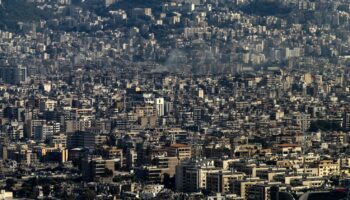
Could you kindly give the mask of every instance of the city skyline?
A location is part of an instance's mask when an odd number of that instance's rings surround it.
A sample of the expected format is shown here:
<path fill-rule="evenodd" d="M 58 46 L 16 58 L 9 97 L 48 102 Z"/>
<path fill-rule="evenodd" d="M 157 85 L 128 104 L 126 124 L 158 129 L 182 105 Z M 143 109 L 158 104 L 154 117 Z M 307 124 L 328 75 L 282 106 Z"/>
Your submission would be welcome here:
<path fill-rule="evenodd" d="M 0 0 L 0 199 L 150 199 L 261 200 L 348 199 L 350 174 L 350 0 L 147 0 Z"/>

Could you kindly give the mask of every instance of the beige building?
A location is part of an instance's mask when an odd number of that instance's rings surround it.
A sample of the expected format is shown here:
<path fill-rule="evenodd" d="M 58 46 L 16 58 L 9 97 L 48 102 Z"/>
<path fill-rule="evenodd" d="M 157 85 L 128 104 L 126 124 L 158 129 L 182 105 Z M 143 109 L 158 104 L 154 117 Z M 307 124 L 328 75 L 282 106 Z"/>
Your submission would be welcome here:
<path fill-rule="evenodd" d="M 279 188 L 274 189 L 273 187 L 276 186 L 281 186 L 281 183 L 279 182 L 268 182 L 270 183 L 260 184 L 256 184 L 251 186 L 248 190 L 248 192 L 246 198 L 248 200 L 267 200 L 278 199 L 278 197 L 274 195 L 278 195 L 278 191 L 281 189 Z"/>
<path fill-rule="evenodd" d="M 231 192 L 230 191 L 229 184 L 234 180 L 242 180 L 246 174 L 238 172 L 233 172 L 226 170 L 216 170 L 218 171 L 213 171 L 208 173 L 206 179 L 207 177 L 206 184 L 206 189 L 209 191 L 216 193 L 222 193 L 222 194 Z"/>
<path fill-rule="evenodd" d="M 264 183 L 264 180 L 257 178 L 247 178 L 249 179 L 241 180 L 235 180 L 231 182 L 230 187 L 231 192 L 232 192 L 235 194 L 239 195 L 245 199 L 248 199 L 248 192 L 249 188 L 253 186 L 254 185 L 261 183 Z"/>
<path fill-rule="evenodd" d="M 155 163 L 158 167 L 162 169 L 162 173 L 164 174 L 168 174 L 171 178 L 172 177 L 174 176 L 176 171 L 176 167 L 179 163 L 179 159 L 177 157 L 159 156 L 154 159 Z"/>
<path fill-rule="evenodd" d="M 278 144 L 273 146 L 273 152 L 283 156 L 287 156 L 291 154 L 300 154 L 302 151 L 302 147 L 300 145 L 296 144 Z"/>
<path fill-rule="evenodd" d="M 321 160 L 318 166 L 319 172 L 319 176 L 326 176 L 335 175 L 339 175 L 340 171 L 340 164 L 337 162 L 332 161 L 334 160 L 323 160 L 322 162 Z"/>
<path fill-rule="evenodd" d="M 68 149 L 64 148 L 46 147 L 41 147 L 38 149 L 36 149 L 36 151 L 40 150 L 39 151 L 40 156 L 44 158 L 47 157 L 47 159 L 53 159 L 57 160 L 62 163 L 67 162 L 68 160 Z"/>
<path fill-rule="evenodd" d="M 13 192 L 2 190 L 0 190 L 0 199 L 4 200 L 8 200 L 13 199 Z"/>
<path fill-rule="evenodd" d="M 311 178 L 303 180 L 302 181 L 302 185 L 307 187 L 308 188 L 316 188 L 320 187 L 324 184 L 325 180 L 321 178 Z"/>
<path fill-rule="evenodd" d="M 112 175 L 113 175 L 115 168 L 115 162 L 114 160 L 110 160 L 104 159 L 100 156 L 95 156 L 97 157 L 85 157 L 82 161 L 81 165 L 82 175 L 85 180 L 97 180 L 102 177 L 105 176 L 108 171 L 113 174 L 109 174 Z"/>
<path fill-rule="evenodd" d="M 230 166 L 231 163 L 239 161 L 238 159 L 218 159 L 213 162 L 215 162 L 215 166 L 216 166 L 224 170 L 228 170 Z"/>
<path fill-rule="evenodd" d="M 312 75 L 309 73 L 305 73 L 307 74 L 304 74 L 303 80 L 306 85 L 310 85 L 313 81 Z"/>
<path fill-rule="evenodd" d="M 192 160 L 187 160 L 182 163 L 176 167 L 176 173 L 175 178 L 176 190 L 182 192 L 197 192 L 201 190 L 202 189 L 206 189 L 207 179 L 207 174 L 210 172 L 215 170 L 214 161 L 212 160 L 198 160 L 190 159 Z"/>
<path fill-rule="evenodd" d="M 176 157 L 181 161 L 191 157 L 191 146 L 184 144 L 172 144 L 171 146 L 167 148 L 167 152 L 169 157 Z"/>

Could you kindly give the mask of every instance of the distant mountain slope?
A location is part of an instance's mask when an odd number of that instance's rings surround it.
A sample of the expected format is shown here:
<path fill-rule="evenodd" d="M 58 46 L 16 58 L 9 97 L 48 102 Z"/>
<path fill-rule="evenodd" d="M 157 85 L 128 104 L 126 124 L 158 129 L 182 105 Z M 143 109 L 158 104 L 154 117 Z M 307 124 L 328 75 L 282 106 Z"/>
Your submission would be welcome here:
<path fill-rule="evenodd" d="M 41 19 L 47 19 L 51 13 L 37 8 L 34 4 L 30 3 L 29 3 L 25 0 L 2 0 L 2 4 L 0 7 L 0 28 L 5 28 L 14 30 L 17 26 L 18 21 L 19 22 L 26 22 L 35 21 Z"/>
<path fill-rule="evenodd" d="M 155 8 L 159 9 L 161 4 L 161 2 L 166 2 L 166 0 L 131 0 L 122 0 L 110 6 L 109 9 L 122 9 L 128 11 L 132 10 L 134 8 L 151 8 L 155 9 Z"/>
<path fill-rule="evenodd" d="M 242 8 L 242 11 L 248 14 L 253 14 L 263 16 L 286 15 L 289 14 L 291 12 L 291 8 L 289 8 L 281 4 L 280 2 L 271 0 L 255 0 L 250 3 Z"/>

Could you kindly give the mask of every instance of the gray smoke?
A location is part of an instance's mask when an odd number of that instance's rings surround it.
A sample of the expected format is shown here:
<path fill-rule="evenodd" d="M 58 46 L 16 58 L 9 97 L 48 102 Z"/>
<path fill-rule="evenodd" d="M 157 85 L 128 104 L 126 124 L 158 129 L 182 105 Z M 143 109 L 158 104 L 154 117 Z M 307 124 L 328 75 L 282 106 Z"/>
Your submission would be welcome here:
<path fill-rule="evenodd" d="M 194 59 L 192 63 L 192 71 L 193 73 L 198 75 L 213 74 L 217 73 L 221 70 L 218 66 L 218 61 L 217 59 L 212 52 L 210 47 L 206 44 L 202 44 L 193 49 L 194 57 Z"/>
<path fill-rule="evenodd" d="M 198 75 L 214 74 L 223 72 L 220 66 L 220 62 L 215 56 L 208 45 L 204 43 L 200 43 L 193 46 L 185 51 L 180 49 L 175 49 L 170 52 L 166 61 L 163 66 L 158 66 L 153 72 L 165 72 L 163 71 L 174 73 L 190 73 Z"/>
<path fill-rule="evenodd" d="M 171 72 L 180 72 L 183 67 L 183 65 L 185 65 L 187 61 L 187 56 L 185 52 L 179 49 L 175 49 L 169 53 L 169 56 L 165 63 L 166 68 Z"/>
<path fill-rule="evenodd" d="M 177 73 L 181 73 L 185 66 L 187 62 L 187 54 L 183 51 L 179 49 L 173 49 L 168 55 L 168 57 L 164 64 L 162 65 L 157 66 L 152 72 L 166 72 Z"/>

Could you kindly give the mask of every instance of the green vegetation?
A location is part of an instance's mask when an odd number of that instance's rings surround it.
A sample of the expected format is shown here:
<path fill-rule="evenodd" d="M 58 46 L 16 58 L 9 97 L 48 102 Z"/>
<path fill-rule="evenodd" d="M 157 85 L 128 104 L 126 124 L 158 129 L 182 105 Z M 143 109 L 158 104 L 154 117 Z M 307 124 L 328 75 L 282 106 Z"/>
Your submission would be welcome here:
<path fill-rule="evenodd" d="M 321 130 L 322 131 L 338 131 L 342 130 L 342 129 L 338 123 L 334 121 L 318 120 L 313 122 L 312 122 L 309 129 L 310 132 L 316 132 Z"/>
<path fill-rule="evenodd" d="M 93 190 L 87 189 L 85 189 L 83 190 L 81 195 L 79 195 L 77 199 L 80 200 L 80 199 L 83 200 L 92 200 L 96 199 L 96 194 Z"/>
<path fill-rule="evenodd" d="M 6 183 L 5 189 L 9 191 L 13 191 L 13 187 L 16 183 L 16 180 L 12 179 L 8 179 L 7 178 Z"/>
<path fill-rule="evenodd" d="M 0 5 L 0 28 L 6 28 L 10 30 L 16 30 L 17 28 L 17 23 L 20 22 L 27 22 L 36 21 L 42 19 L 48 19 L 50 16 L 50 12 L 38 9 L 34 4 L 30 3 L 29 3 L 25 0 L 3 0 L 3 3 L 1 7 Z"/>
<path fill-rule="evenodd" d="M 160 2 L 166 2 L 166 0 L 146 0 L 148 1 L 142 0 L 132 0 L 134 1 L 126 0 L 122 0 L 110 6 L 108 9 L 111 10 L 121 9 L 126 10 L 127 13 L 131 14 L 131 10 L 134 8 L 152 8 L 152 12 L 155 13 L 157 13 L 161 11 L 160 6 Z"/>
<path fill-rule="evenodd" d="M 160 1 L 158 0 L 146 0 L 148 1 L 140 0 L 132 0 L 134 1 L 126 0 L 122 0 L 124 1 L 120 1 L 110 6 L 112 8 L 122 8 L 128 10 L 135 8 L 150 8 L 159 7 L 160 3 Z"/>
<path fill-rule="evenodd" d="M 47 197 L 50 195 L 51 191 L 50 185 L 46 184 L 42 186 L 43 194 L 46 198 Z"/>
<path fill-rule="evenodd" d="M 243 7 L 242 6 L 242 11 L 249 14 L 253 14 L 263 16 L 275 16 L 280 15 L 280 16 L 289 14 L 291 11 L 291 9 L 283 5 L 279 2 L 270 0 L 255 0 L 249 4 Z"/>

